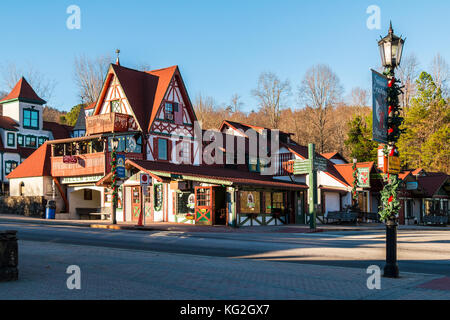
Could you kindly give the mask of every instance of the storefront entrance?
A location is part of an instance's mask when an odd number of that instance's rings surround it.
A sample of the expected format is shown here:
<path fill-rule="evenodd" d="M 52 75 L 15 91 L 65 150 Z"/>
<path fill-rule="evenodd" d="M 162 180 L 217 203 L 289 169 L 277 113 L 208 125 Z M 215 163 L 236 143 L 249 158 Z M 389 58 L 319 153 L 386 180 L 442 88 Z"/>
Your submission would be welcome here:
<path fill-rule="evenodd" d="M 202 187 L 195 187 L 195 218 L 196 224 L 205 225 L 226 225 L 227 220 L 226 197 L 226 189 L 223 187 L 217 187 L 209 186 L 205 187 L 201 186 Z"/>
<path fill-rule="evenodd" d="M 135 187 L 131 187 L 131 215 L 132 221 L 138 222 L 139 221 L 139 217 L 141 213 L 142 207 L 142 197 L 141 190 L 140 186 L 133 186 Z"/>

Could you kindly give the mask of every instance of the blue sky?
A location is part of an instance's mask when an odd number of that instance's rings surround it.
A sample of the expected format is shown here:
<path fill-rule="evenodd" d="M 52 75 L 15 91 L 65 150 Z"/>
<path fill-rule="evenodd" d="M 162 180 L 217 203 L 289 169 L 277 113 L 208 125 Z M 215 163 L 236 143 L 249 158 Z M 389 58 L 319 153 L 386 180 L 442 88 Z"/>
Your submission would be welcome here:
<path fill-rule="evenodd" d="M 233 0 L 109 1 L 50 1 L 3 1 L 0 5 L 0 65 L 11 62 L 25 69 L 30 64 L 57 83 L 50 104 L 66 111 L 79 102 L 73 75 L 73 58 L 80 54 L 94 57 L 107 54 L 113 55 L 116 48 L 121 48 L 121 64 L 130 67 L 145 63 L 155 69 L 178 64 L 193 101 L 198 93 L 214 97 L 217 103 L 228 103 L 234 93 L 241 94 L 245 112 L 256 108 L 256 102 L 250 92 L 256 85 L 259 74 L 263 71 L 275 72 L 280 78 L 290 80 L 294 89 L 291 101 L 293 107 L 297 107 L 297 88 L 306 70 L 316 63 L 327 63 L 340 78 L 347 94 L 355 86 L 370 89 L 370 69 L 380 65 L 376 40 L 387 33 L 389 19 L 393 20 L 395 32 L 407 37 L 405 54 L 416 53 L 423 69 L 428 67 L 435 54 L 440 53 L 450 64 L 450 43 L 448 39 L 450 2 L 442 0 L 429 1 L 401 0 L 377 1 L 352 0 L 328 1 L 274 0 Z M 367 15 L 366 10 L 369 5 L 378 5 L 381 9 L 381 30 L 369 30 L 366 26 Z M 81 30 L 66 29 L 67 7 L 74 4 L 81 8 Z"/>

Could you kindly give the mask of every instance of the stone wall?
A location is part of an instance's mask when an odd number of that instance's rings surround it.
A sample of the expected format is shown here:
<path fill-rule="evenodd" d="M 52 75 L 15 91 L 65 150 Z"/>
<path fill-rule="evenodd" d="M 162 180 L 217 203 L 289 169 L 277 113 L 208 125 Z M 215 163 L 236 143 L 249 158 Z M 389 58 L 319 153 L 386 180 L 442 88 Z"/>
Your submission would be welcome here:
<path fill-rule="evenodd" d="M 32 217 L 44 217 L 45 213 L 45 209 L 46 201 L 43 196 L 6 196 L 4 197 L 0 197 L 0 213 L 5 214 L 14 214 Z"/>

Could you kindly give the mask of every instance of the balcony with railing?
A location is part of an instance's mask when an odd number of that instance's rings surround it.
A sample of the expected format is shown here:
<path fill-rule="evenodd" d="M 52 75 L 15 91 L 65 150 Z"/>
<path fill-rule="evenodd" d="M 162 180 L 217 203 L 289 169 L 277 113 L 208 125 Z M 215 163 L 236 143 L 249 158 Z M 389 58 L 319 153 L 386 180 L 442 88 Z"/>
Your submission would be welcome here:
<path fill-rule="evenodd" d="M 114 132 L 123 132 L 128 131 L 129 121 L 130 115 L 125 114 L 121 113 L 116 113 L 112 113 L 102 114 L 91 116 L 86 117 L 86 135 L 90 135 L 103 133 Z"/>

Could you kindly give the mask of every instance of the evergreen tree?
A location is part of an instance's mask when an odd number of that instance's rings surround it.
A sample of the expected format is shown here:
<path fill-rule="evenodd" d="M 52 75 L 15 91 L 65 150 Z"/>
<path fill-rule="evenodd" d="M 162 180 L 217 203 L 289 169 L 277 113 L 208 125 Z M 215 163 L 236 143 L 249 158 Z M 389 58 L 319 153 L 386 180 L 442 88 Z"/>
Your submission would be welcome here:
<path fill-rule="evenodd" d="M 344 143 L 346 147 L 350 150 L 350 156 L 357 159 L 359 163 L 360 162 L 372 161 L 376 161 L 377 157 L 377 152 L 378 144 L 372 140 L 372 115 L 370 115 L 363 117 L 359 115 L 354 116 L 353 120 L 348 123 L 349 129 L 348 133 L 347 138 Z"/>
<path fill-rule="evenodd" d="M 85 105 L 84 104 L 80 104 L 73 107 L 72 108 L 67 114 L 60 117 L 60 122 L 67 125 L 72 126 L 73 126 L 76 124 L 79 114 L 84 108 Z"/>
<path fill-rule="evenodd" d="M 398 145 L 403 166 L 410 168 L 417 168 L 421 167 L 430 171 L 443 170 L 448 172 L 449 127 L 450 113 L 449 104 L 443 97 L 441 89 L 437 87 L 430 74 L 426 72 L 422 72 L 416 81 L 417 89 L 417 93 L 412 99 L 410 108 L 405 115 L 405 119 L 402 129 L 406 130 L 400 139 Z"/>

